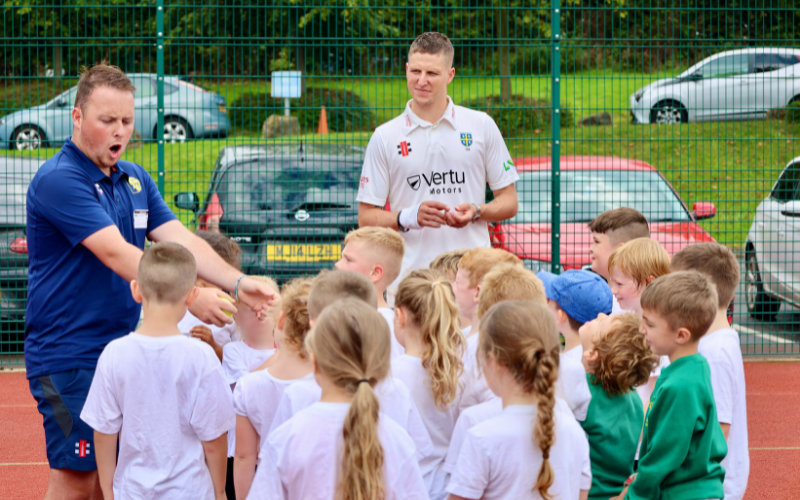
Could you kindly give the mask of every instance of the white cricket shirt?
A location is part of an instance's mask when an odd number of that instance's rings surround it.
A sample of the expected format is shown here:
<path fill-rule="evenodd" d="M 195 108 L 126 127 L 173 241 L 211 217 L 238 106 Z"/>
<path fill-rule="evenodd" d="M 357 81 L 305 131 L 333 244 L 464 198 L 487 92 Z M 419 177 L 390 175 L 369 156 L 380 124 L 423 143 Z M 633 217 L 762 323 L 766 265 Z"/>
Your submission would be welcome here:
<path fill-rule="evenodd" d="M 178 330 L 183 334 L 191 338 L 191 329 L 197 326 L 204 326 L 210 329 L 213 338 L 216 343 L 222 347 L 231 342 L 239 340 L 239 334 L 236 328 L 235 322 L 231 324 L 218 327 L 212 324 L 208 324 L 204 323 L 194 316 L 191 312 L 187 311 L 186 315 L 178 324 Z"/>
<path fill-rule="evenodd" d="M 388 201 L 393 211 L 409 208 L 425 201 L 438 201 L 446 204 L 452 208 L 464 203 L 484 204 L 486 183 L 494 191 L 507 187 L 519 179 L 509 152 L 495 122 L 485 113 L 455 105 L 449 96 L 448 105 L 442 117 L 435 123 L 424 121 L 412 112 L 409 101 L 404 112 L 399 116 L 377 128 L 367 147 L 357 200 L 362 203 L 383 207 Z M 427 267 L 434 258 L 444 252 L 459 249 L 491 246 L 486 222 L 478 221 L 460 229 L 448 227 L 419 229 L 402 233 L 406 247 L 401 274 L 390 289 L 395 288 L 409 271 Z"/>

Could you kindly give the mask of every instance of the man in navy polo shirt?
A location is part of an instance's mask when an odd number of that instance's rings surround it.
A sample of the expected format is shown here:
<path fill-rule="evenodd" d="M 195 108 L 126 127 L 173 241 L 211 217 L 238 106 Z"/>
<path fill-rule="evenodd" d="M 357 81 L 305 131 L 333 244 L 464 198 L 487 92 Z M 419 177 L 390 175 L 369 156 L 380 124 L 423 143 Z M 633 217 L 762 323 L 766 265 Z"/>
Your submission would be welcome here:
<path fill-rule="evenodd" d="M 244 277 L 218 257 L 208 244 L 194 235 L 177 220 L 160 195 L 152 178 L 141 166 L 120 159 L 134 130 L 134 86 L 119 68 L 101 64 L 81 73 L 72 115 L 74 131 L 60 152 L 42 165 L 32 181 L 27 196 L 27 231 L 29 258 L 29 286 L 26 322 L 25 357 L 30 389 L 43 416 L 51 474 L 45 499 L 74 499 L 102 498 L 97 482 L 92 429 L 79 419 L 99 356 L 107 343 L 136 329 L 141 307 L 133 300 L 128 282 L 135 279 L 146 238 L 155 241 L 171 241 L 184 245 L 196 256 L 199 276 L 227 290 L 236 290 L 239 299 L 261 313 L 274 298 L 274 293 L 261 283 Z M 199 319 L 219 325 L 232 322 L 224 311 L 237 312 L 234 306 L 222 299 L 224 295 L 205 288 L 190 309 Z"/>

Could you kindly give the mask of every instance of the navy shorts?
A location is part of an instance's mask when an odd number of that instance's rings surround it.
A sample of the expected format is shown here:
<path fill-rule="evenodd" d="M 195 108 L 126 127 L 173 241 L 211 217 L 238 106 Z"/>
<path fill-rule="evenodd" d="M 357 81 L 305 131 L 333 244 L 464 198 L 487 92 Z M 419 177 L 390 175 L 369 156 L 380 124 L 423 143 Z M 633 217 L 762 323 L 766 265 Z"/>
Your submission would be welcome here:
<path fill-rule="evenodd" d="M 51 469 L 68 469 L 78 471 L 93 471 L 97 469 L 94 451 L 93 436 L 93 429 L 80 419 L 80 414 L 86 401 L 95 371 L 87 369 L 76 369 L 29 379 L 30 391 L 37 402 L 38 410 L 43 416 L 48 461 Z"/>

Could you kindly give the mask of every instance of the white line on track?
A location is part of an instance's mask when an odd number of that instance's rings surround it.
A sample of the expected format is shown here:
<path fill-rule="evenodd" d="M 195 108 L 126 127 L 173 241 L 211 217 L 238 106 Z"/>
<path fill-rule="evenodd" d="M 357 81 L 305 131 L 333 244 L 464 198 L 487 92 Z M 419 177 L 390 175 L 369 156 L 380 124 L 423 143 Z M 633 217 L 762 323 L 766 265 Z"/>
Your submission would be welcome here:
<path fill-rule="evenodd" d="M 796 344 L 797 342 L 775 335 L 767 333 L 760 332 L 752 328 L 742 325 L 735 323 L 731 326 L 740 332 L 758 336 L 762 338 L 766 339 L 774 343 L 781 344 Z"/>

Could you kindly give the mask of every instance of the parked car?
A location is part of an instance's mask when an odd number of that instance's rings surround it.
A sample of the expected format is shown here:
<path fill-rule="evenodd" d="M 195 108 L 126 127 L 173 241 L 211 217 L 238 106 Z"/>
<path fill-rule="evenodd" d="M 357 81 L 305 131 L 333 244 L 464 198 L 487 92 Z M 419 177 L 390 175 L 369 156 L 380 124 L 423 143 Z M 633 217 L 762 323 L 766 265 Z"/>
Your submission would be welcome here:
<path fill-rule="evenodd" d="M 583 156 L 563 156 L 560 161 L 560 226 L 558 230 L 561 270 L 580 269 L 591 265 L 589 250 L 592 242 L 592 235 L 586 224 L 604 211 L 621 207 L 632 207 L 642 212 L 650 223 L 651 237 L 661 243 L 670 255 L 693 243 L 715 241 L 696 221 L 716 216 L 716 206 L 707 202 L 694 202 L 691 212 L 666 179 L 652 166 L 642 161 L 613 157 Z M 492 234 L 493 244 L 519 256 L 531 271 L 550 270 L 552 233 L 551 220 L 551 157 L 526 157 L 513 160 L 520 178 L 516 185 L 519 199 L 519 209 L 516 216 L 494 227 Z"/>
<path fill-rule="evenodd" d="M 788 163 L 768 196 L 758 207 L 746 241 L 746 249 L 745 295 L 748 311 L 755 319 L 774 321 L 782 301 L 800 308 L 800 157 L 796 157 Z"/>
<path fill-rule="evenodd" d="M 299 275 L 313 274 L 324 268 L 330 268 L 340 258 L 343 239 L 347 232 L 358 227 L 356 198 L 363 159 L 363 149 L 357 148 L 331 153 L 322 153 L 306 146 L 288 145 L 275 147 L 251 146 L 231 146 L 223 148 L 213 171 L 202 208 L 196 193 L 178 193 L 175 197 L 176 207 L 196 212 L 196 222 L 200 229 L 223 232 L 243 247 L 242 263 L 244 273 L 268 275 L 280 281 Z"/>
<path fill-rule="evenodd" d="M 231 128 L 224 97 L 207 91 L 196 85 L 173 76 L 164 78 L 164 140 L 168 142 L 181 142 L 188 139 L 210 136 L 226 136 Z M 73 87 L 44 104 L 15 112 L 0 118 L 0 149 L 32 150 L 41 147 L 60 147 L 72 133 L 72 123 L 71 112 L 74 106 L 77 87 Z M 157 135 L 158 116 L 156 74 L 128 74 L 136 89 L 134 96 L 135 110 L 135 128 L 144 140 L 154 140 Z"/>
<path fill-rule="evenodd" d="M 691 67 L 676 77 L 657 81 L 638 90 L 629 98 L 633 123 L 652 124 L 672 124 L 708 120 L 737 120 L 763 118 L 768 110 L 783 107 L 792 102 L 800 100 L 800 49 L 757 48 L 722 52 L 707 58 Z"/>

